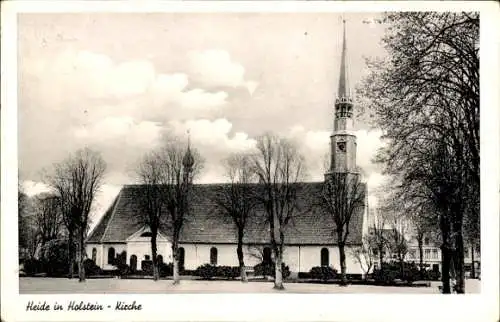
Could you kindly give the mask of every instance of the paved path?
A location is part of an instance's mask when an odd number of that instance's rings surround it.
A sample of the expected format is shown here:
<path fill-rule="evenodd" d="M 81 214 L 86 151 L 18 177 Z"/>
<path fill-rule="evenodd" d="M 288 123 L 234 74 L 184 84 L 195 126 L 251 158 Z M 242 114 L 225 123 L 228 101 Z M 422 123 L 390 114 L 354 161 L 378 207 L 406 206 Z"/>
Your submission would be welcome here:
<path fill-rule="evenodd" d="M 237 281 L 204 281 L 182 280 L 180 285 L 174 286 L 171 280 L 161 280 L 156 282 L 148 279 L 118 279 L 114 278 L 104 279 L 89 279 L 82 283 L 75 279 L 70 280 L 65 278 L 39 278 L 21 277 L 18 290 L 22 294 L 66 294 L 70 293 L 91 294 L 117 294 L 121 293 L 144 294 L 187 293 L 274 293 L 279 292 L 272 289 L 273 284 L 269 282 L 252 282 L 244 284 Z M 423 294 L 439 294 L 438 286 L 440 282 L 432 282 L 431 287 L 391 287 L 360 285 L 351 285 L 347 287 L 340 287 L 339 285 L 329 284 L 285 283 L 285 292 L 290 293 L 396 293 Z M 466 293 L 480 293 L 480 280 L 466 280 Z"/>

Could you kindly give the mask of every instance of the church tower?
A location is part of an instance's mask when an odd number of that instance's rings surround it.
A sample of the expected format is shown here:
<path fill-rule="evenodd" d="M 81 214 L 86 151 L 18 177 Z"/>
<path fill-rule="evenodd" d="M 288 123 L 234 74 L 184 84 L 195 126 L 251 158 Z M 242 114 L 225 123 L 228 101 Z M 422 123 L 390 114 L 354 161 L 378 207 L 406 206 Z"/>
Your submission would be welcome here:
<path fill-rule="evenodd" d="M 356 153 L 357 145 L 353 127 L 353 101 L 349 85 L 348 77 L 347 54 L 346 38 L 345 19 L 343 22 L 343 44 L 341 57 L 339 83 L 338 88 L 337 97 L 335 101 L 334 121 L 333 132 L 330 138 L 331 157 L 330 168 L 327 174 L 332 173 L 358 173 L 356 163 Z"/>

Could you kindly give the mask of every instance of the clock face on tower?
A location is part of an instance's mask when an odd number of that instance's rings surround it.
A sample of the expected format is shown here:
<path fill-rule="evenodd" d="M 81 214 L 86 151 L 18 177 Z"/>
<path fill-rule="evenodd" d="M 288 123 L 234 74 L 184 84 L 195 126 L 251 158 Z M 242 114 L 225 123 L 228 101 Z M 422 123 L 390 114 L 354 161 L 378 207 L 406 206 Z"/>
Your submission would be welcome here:
<path fill-rule="evenodd" d="M 341 152 L 345 152 L 346 150 L 346 143 L 344 142 L 337 142 L 337 150 Z"/>

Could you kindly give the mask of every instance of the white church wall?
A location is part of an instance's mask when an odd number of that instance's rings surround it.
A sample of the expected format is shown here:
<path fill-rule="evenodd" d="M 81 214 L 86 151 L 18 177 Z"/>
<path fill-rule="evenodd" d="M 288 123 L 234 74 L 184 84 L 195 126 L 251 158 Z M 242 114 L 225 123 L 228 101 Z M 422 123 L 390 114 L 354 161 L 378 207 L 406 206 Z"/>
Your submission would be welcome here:
<path fill-rule="evenodd" d="M 119 254 L 124 251 L 126 251 L 126 244 L 120 244 L 116 243 L 118 244 L 105 244 L 99 245 L 102 247 L 96 247 L 98 254 L 99 258 L 96 260 L 96 264 L 105 270 L 111 269 L 115 268 L 112 265 L 108 264 L 108 253 L 110 248 L 114 248 L 115 252 L 115 257 Z M 87 247 L 87 252 L 91 257 L 92 251 L 93 246 L 91 247 L 92 244 L 88 244 Z"/>
<path fill-rule="evenodd" d="M 145 260 L 145 255 L 149 256 L 149 259 L 152 260 L 151 242 L 147 240 L 143 241 L 131 241 L 127 243 L 127 264 L 131 265 L 130 264 L 130 259 L 133 254 L 137 257 L 138 268 L 140 266 L 141 261 Z M 157 241 L 157 255 L 161 255 L 163 258 L 163 262 L 167 263 L 172 261 L 172 256 L 171 243 L 164 241 Z"/>
<path fill-rule="evenodd" d="M 340 257 L 339 250 L 337 246 L 326 247 L 316 246 L 300 246 L 300 272 L 309 272 L 311 268 L 317 266 L 321 266 L 321 248 L 327 248 L 329 252 L 329 266 L 333 267 L 340 273 Z M 347 274 L 361 274 L 363 273 L 358 262 L 357 262 L 352 254 L 352 247 L 345 247 Z"/>
<path fill-rule="evenodd" d="M 291 272 L 299 272 L 300 258 L 300 248 L 297 246 L 285 246 L 283 254 L 283 259 L 284 263 L 288 266 Z"/>
<path fill-rule="evenodd" d="M 93 249 L 97 250 L 96 251 L 95 258 L 95 262 L 98 266 L 102 267 L 103 263 L 104 263 L 103 258 L 103 245 L 101 244 L 86 244 L 86 250 L 87 258 L 92 259 L 93 259 Z"/>

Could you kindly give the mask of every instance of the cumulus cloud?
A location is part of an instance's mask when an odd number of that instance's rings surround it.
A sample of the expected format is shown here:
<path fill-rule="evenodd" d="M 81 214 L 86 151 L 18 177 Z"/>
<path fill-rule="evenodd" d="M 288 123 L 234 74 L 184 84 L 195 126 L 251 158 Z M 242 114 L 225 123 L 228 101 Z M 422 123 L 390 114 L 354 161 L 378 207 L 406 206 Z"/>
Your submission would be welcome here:
<path fill-rule="evenodd" d="M 164 74 L 157 71 L 151 62 L 144 60 L 134 60 L 117 63 L 105 55 L 88 51 L 78 51 L 71 49 L 67 49 L 54 57 L 33 61 L 21 66 L 24 75 L 30 76 L 37 80 L 38 95 L 37 100 L 47 101 L 45 105 L 51 109 L 67 109 L 76 106 L 75 98 L 81 101 L 88 99 L 106 101 L 112 101 L 114 106 L 121 106 L 134 99 L 135 111 L 125 110 L 145 117 L 161 108 L 165 112 L 168 106 L 177 109 L 193 109 L 197 110 L 212 109 L 224 106 L 228 97 L 227 92 L 221 91 L 213 93 L 200 88 L 189 89 L 189 76 L 184 73 Z M 102 107 L 94 104 L 85 108 L 91 110 Z M 149 107 L 146 111 L 142 107 Z"/>
<path fill-rule="evenodd" d="M 51 188 L 47 185 L 41 182 L 34 181 L 30 180 L 25 180 L 21 182 L 21 185 L 24 193 L 29 197 L 31 197 L 40 194 L 40 193 L 49 192 L 51 191 Z"/>
<path fill-rule="evenodd" d="M 74 130 L 74 135 L 76 139 L 83 140 L 90 142 L 99 142 L 106 141 L 110 143 L 115 142 L 119 139 L 128 145 L 135 146 L 139 146 L 153 144 L 159 138 L 162 131 L 162 126 L 155 122 L 145 121 L 136 122 L 132 117 L 122 116 L 118 116 L 114 117 L 106 117 L 88 126 L 82 126 Z"/>
<path fill-rule="evenodd" d="M 210 146 L 214 149 L 219 150 L 225 150 L 229 152 L 239 151 L 243 151 L 251 149 L 255 146 L 256 141 L 243 132 L 235 132 L 232 136 L 230 133 L 233 126 L 231 122 L 224 118 L 220 118 L 213 121 L 205 119 L 189 120 L 183 122 L 177 121 L 171 121 L 169 125 L 175 134 L 185 136 L 188 131 L 189 131 L 193 144 L 196 145 Z"/>
<path fill-rule="evenodd" d="M 190 63 L 190 72 L 196 80 L 210 86 L 246 87 L 251 96 L 259 83 L 251 80 L 245 80 L 245 68 L 239 63 L 232 61 L 229 53 L 225 50 L 211 49 L 210 50 L 198 51 L 191 51 L 188 55 Z"/>

